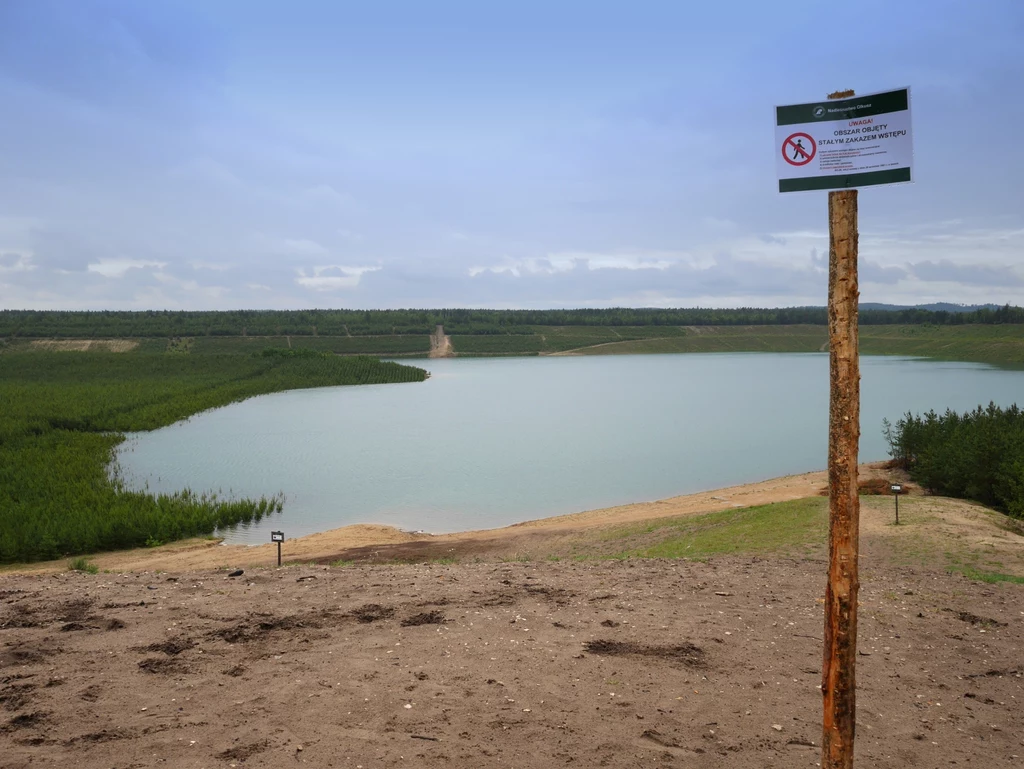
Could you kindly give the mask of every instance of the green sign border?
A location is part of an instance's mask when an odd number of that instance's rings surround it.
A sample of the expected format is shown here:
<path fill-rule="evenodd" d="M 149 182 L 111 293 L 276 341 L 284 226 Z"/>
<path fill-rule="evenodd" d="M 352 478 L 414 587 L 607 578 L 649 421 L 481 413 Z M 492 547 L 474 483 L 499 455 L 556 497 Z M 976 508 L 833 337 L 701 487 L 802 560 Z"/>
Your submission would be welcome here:
<path fill-rule="evenodd" d="M 779 179 L 779 193 L 790 192 L 835 189 L 844 189 L 876 185 L 912 182 L 910 167 L 889 170 L 866 172 L 856 174 L 784 179 Z"/>
<path fill-rule="evenodd" d="M 855 119 L 905 110 L 909 110 L 909 87 L 892 91 L 839 100 L 825 100 L 813 103 L 776 107 L 776 125 L 781 126 Z M 820 117 L 814 116 L 814 110 L 820 107 L 824 110 Z"/>

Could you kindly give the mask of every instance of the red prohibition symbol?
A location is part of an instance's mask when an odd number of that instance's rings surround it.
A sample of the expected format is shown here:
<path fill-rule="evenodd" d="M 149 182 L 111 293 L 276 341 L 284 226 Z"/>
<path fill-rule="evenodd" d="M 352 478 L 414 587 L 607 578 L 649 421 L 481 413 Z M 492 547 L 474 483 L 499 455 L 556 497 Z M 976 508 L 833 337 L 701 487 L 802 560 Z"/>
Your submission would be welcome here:
<path fill-rule="evenodd" d="M 810 134 L 799 132 L 791 135 L 784 140 L 782 147 L 782 154 L 785 161 L 789 164 L 795 166 L 803 166 L 810 162 L 816 154 L 816 143 Z"/>

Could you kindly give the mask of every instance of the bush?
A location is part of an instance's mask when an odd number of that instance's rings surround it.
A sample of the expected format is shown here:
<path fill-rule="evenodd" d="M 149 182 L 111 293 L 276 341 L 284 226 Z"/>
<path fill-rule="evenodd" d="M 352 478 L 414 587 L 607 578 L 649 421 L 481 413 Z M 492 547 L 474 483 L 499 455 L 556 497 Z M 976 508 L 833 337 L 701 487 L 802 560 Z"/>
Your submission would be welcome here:
<path fill-rule="evenodd" d="M 69 570 L 83 572 L 91 574 L 96 574 L 99 570 L 98 566 L 84 557 L 77 557 L 68 562 L 68 566 Z"/>

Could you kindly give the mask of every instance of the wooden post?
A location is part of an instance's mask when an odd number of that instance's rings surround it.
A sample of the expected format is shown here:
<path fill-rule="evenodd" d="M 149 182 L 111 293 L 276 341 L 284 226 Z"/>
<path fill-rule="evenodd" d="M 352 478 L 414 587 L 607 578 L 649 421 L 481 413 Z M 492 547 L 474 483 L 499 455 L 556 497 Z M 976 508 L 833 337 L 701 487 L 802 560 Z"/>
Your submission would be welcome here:
<path fill-rule="evenodd" d="M 858 343 L 858 230 L 857 217 L 858 191 L 853 189 L 829 192 L 829 230 L 830 234 L 828 315 L 830 346 L 830 399 L 828 464 L 829 486 L 829 572 L 825 598 L 824 657 L 822 676 L 823 717 L 822 769 L 851 769 L 853 765 L 856 710 L 855 705 L 855 674 L 857 627 L 859 523 L 858 470 L 860 383 Z M 830 94 L 830 100 L 854 96 L 853 90 Z"/>

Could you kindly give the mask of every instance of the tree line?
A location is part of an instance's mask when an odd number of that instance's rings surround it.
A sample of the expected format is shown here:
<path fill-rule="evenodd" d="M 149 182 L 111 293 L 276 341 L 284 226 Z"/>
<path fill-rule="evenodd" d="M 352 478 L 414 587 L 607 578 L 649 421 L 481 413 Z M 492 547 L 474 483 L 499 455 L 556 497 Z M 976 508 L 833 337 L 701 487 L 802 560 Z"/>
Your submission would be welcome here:
<path fill-rule="evenodd" d="M 884 420 L 883 428 L 892 456 L 921 485 L 939 494 L 974 500 L 1018 518 L 1024 518 L 1024 412 L 1016 404 L 1004 409 L 990 403 L 987 408 L 979 407 L 962 415 L 948 409 L 943 415 L 931 410 L 920 416 L 907 413 L 893 425 Z"/>
<path fill-rule="evenodd" d="M 499 334 L 533 334 L 537 326 L 654 326 L 827 325 L 827 310 L 821 307 L 715 309 L 711 308 L 624 308 L 541 310 L 432 309 L 360 310 L 341 309 L 201 311 L 56 311 L 0 310 L 0 338 L 118 338 L 228 336 L 353 336 L 430 334 L 441 324 L 448 334 L 472 335 Z M 860 312 L 861 325 L 920 324 L 949 325 L 976 324 L 1024 324 L 1024 308 L 1008 305 L 993 309 L 985 308 L 964 312 L 935 311 L 916 308 L 896 310 L 865 309 Z"/>

